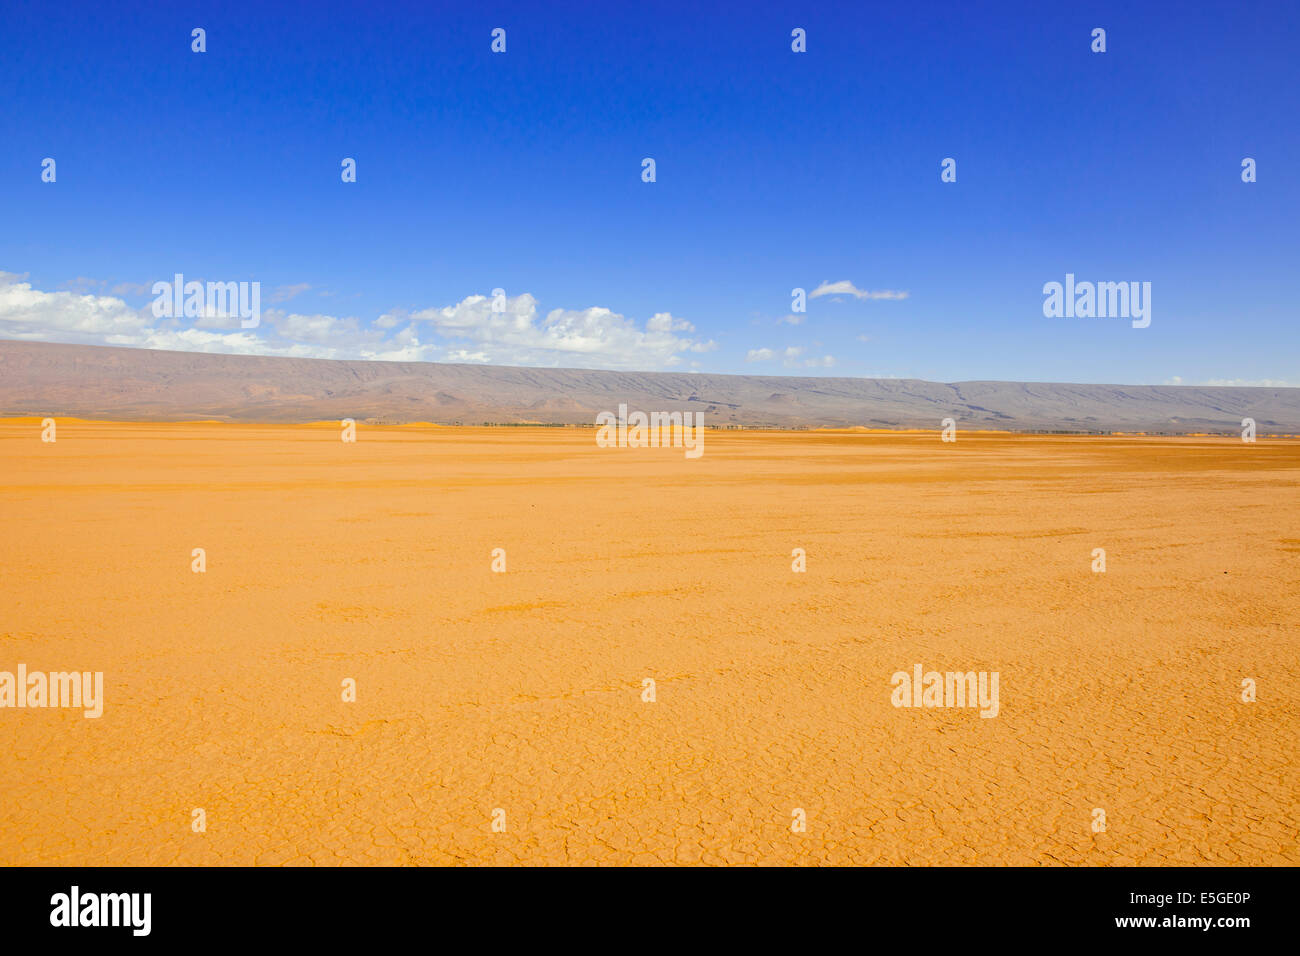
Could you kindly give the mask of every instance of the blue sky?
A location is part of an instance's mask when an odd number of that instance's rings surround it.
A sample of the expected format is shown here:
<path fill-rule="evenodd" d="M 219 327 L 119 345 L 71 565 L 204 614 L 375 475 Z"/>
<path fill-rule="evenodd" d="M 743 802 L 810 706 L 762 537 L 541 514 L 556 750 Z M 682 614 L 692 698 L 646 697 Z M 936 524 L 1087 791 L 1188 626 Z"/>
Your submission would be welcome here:
<path fill-rule="evenodd" d="M 1300 384 L 1299 276 L 1300 4 L 1161 3 L 651 4 L 127 4 L 119 7 L 9 3 L 0 42 L 6 133 L 0 145 L 0 337 L 216 351 L 710 372 L 1142 383 Z M 150 285 L 180 272 L 189 280 L 261 282 L 262 325 L 244 331 L 237 318 L 155 319 Z M 1151 327 L 1135 330 L 1125 318 L 1044 318 L 1042 286 L 1069 273 L 1081 280 L 1151 282 Z M 868 295 L 818 295 L 796 316 L 790 290 L 843 282 Z M 504 289 L 508 311 L 495 315 L 484 297 Z M 357 183 L 340 181 L 342 158 L 356 158 Z M 939 181 L 944 157 L 957 159 L 957 182 Z M 807 53 L 791 52 L 792 28 L 807 30 Z M 1242 158 L 1256 159 L 1258 182 L 1241 182 Z M 492 28 L 506 29 L 506 53 L 490 52 Z M 191 52 L 192 28 L 206 29 L 207 53 Z M 641 182 L 642 158 L 655 158 L 657 182 Z M 1106 29 L 1106 53 L 1090 51 L 1093 28 Z M 41 182 L 43 158 L 56 159 L 56 182 Z"/>

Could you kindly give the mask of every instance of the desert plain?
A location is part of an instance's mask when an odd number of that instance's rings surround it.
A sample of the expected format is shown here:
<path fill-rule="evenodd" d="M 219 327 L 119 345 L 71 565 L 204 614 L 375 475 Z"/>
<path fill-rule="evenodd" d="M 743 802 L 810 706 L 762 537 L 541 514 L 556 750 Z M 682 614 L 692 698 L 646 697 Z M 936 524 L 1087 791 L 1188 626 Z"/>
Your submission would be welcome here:
<path fill-rule="evenodd" d="M 0 670 L 103 671 L 103 716 L 67 709 L 0 709 L 0 865 L 737 864 L 1300 865 L 1300 441 L 1264 438 L 1023 435 L 932 432 L 708 431 L 700 459 L 676 449 L 597 448 L 592 428 L 358 427 L 355 444 L 340 441 L 340 426 L 58 421 L 57 441 L 42 443 L 40 419 L 0 421 Z M 891 674 L 927 670 L 999 673 L 999 710 L 894 707 Z"/>

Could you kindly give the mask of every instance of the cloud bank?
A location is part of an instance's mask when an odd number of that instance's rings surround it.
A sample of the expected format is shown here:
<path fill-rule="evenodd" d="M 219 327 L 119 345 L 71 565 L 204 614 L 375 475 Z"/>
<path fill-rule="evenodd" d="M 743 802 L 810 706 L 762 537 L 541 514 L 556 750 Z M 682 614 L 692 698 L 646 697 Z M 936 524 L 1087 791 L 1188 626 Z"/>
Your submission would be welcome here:
<path fill-rule="evenodd" d="M 692 354 L 712 351 L 717 343 L 697 338 L 693 324 L 663 311 L 642 323 L 607 308 L 557 309 L 541 314 L 536 298 L 527 293 L 496 301 L 473 294 L 454 304 L 413 311 L 393 310 L 367 322 L 359 317 L 288 311 L 278 306 L 263 310 L 259 327 L 242 330 L 238 316 L 202 315 L 192 319 L 155 317 L 149 304 L 135 308 L 116 295 L 102 293 L 107 283 L 78 279 L 73 290 L 45 291 L 34 288 L 24 275 L 0 271 L 0 338 L 171 350 L 342 359 L 469 362 L 550 367 L 568 366 L 636 370 L 672 368 Z M 268 300 L 284 303 L 310 288 L 302 284 L 278 287 Z"/>

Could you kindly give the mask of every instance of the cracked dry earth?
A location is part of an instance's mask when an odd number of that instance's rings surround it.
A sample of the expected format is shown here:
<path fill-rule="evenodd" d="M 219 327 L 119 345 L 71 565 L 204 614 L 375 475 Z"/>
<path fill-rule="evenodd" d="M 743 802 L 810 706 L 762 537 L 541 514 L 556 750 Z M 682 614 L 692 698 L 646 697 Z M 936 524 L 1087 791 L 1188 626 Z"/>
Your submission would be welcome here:
<path fill-rule="evenodd" d="M 56 444 L 41 443 L 39 422 L 1 423 L 0 670 L 103 670 L 106 702 L 98 720 L 67 710 L 0 709 L 0 864 L 1297 864 L 1300 538 L 1300 442 L 961 434 L 954 445 L 927 434 L 706 432 L 704 457 L 688 461 L 680 449 L 598 449 L 591 429 L 360 427 L 356 444 L 341 443 L 338 426 L 60 423 Z M 998 671 L 1001 711 L 894 708 L 890 676 L 919 664 L 929 670 Z M 807 572 L 792 573 L 792 548 L 807 550 Z M 1107 549 L 1107 572 L 1091 571 L 1093 548 Z M 193 548 L 206 549 L 207 572 L 191 572 Z M 507 572 L 492 573 L 493 548 L 506 549 Z M 1257 681 L 1257 702 L 1242 702 L 1243 678 Z M 342 701 L 343 679 L 356 679 L 357 701 Z M 807 832 L 792 832 L 793 809 L 806 811 Z M 656 701 L 642 702 L 643 678 L 656 681 Z M 206 832 L 192 831 L 193 809 L 206 811 Z M 1093 833 L 1093 808 L 1105 809 L 1106 830 Z M 506 832 L 492 832 L 493 810 L 505 811 Z"/>

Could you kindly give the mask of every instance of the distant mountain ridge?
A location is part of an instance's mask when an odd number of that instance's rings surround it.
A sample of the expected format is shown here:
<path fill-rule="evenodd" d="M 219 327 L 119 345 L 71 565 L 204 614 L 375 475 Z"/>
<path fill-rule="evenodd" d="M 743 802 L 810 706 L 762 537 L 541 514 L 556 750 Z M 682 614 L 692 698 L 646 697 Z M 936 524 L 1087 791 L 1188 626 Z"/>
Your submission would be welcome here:
<path fill-rule="evenodd" d="M 64 416 L 118 420 L 293 422 L 348 418 L 391 422 L 592 424 L 597 414 L 626 403 L 631 411 L 704 411 L 706 424 L 791 427 L 938 428 L 943 417 L 954 417 L 961 427 L 1029 431 L 1240 432 L 1242 418 L 1253 417 L 1260 432 L 1300 433 L 1300 388 L 1104 385 L 978 381 L 939 383 L 918 380 L 606 371 L 434 363 L 301 359 L 0 340 L 0 416 Z"/>

